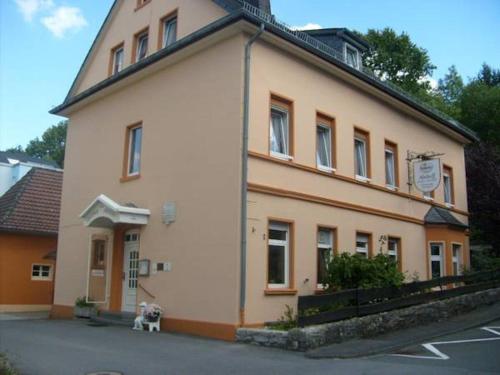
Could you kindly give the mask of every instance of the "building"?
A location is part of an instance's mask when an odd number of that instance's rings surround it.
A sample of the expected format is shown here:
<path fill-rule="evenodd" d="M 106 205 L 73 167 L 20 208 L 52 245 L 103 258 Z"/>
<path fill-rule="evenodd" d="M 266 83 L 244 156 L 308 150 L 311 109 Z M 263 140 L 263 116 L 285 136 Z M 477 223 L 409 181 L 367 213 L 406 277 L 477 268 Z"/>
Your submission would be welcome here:
<path fill-rule="evenodd" d="M 0 196 L 2 196 L 5 192 L 25 175 L 31 168 L 35 167 L 56 170 L 58 169 L 56 162 L 48 161 L 38 158 L 32 157 L 23 152 L 18 152 L 0 151 Z"/>
<path fill-rule="evenodd" d="M 0 198 L 0 311 L 16 312 L 21 311 L 49 311 L 52 306 L 54 287 L 55 263 L 62 183 L 62 171 L 33 167 Z"/>
<path fill-rule="evenodd" d="M 359 57 L 366 43 L 344 28 L 304 33 L 290 30 L 271 16 L 269 1 L 152 0 L 115 2 L 64 102 L 51 112 L 70 119 L 58 251 L 54 317 L 70 316 L 75 298 L 87 294 L 102 310 L 135 312 L 140 301 L 159 303 L 166 311 L 162 325 L 165 329 L 232 340 L 238 326 L 258 326 L 281 317 L 286 305 L 296 306 L 297 296 L 315 293 L 321 288 L 321 271 L 326 253 L 349 251 L 371 256 L 382 250 L 397 258 L 402 270 L 421 279 L 448 274 L 468 264 L 467 208 L 463 146 L 476 138 L 470 131 L 366 73 Z M 433 151 L 442 154 L 444 177 L 437 191 L 426 197 L 408 185 L 407 151 L 419 153 Z"/>

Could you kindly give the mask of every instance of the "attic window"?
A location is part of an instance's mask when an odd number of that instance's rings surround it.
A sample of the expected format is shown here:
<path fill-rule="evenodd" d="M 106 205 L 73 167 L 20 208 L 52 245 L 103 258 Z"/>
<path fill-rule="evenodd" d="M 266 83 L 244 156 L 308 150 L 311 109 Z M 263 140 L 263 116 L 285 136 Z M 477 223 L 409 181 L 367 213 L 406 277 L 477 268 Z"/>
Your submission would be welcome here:
<path fill-rule="evenodd" d="M 137 62 L 143 59 L 147 56 L 148 50 L 148 44 L 149 38 L 148 29 L 146 28 L 145 30 L 140 32 L 136 34 L 134 41 L 134 51 L 133 62 Z"/>
<path fill-rule="evenodd" d="M 162 26 L 161 44 L 161 48 L 164 48 L 176 42 L 177 38 L 177 11 L 175 11 L 162 18 L 161 22 Z"/>
<path fill-rule="evenodd" d="M 354 68 L 359 70 L 359 53 L 357 49 L 348 44 L 345 44 L 345 60 L 348 65 Z"/>

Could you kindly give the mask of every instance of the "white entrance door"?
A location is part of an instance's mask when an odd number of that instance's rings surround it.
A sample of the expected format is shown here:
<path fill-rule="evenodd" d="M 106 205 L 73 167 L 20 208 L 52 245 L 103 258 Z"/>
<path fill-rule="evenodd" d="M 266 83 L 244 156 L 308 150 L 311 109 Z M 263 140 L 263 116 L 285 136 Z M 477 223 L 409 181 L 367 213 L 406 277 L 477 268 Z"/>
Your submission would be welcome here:
<path fill-rule="evenodd" d="M 125 235 L 124 256 L 123 272 L 122 297 L 122 311 L 131 312 L 135 312 L 137 303 L 136 301 L 138 268 L 139 252 L 139 233 L 135 232 L 130 232 Z"/>

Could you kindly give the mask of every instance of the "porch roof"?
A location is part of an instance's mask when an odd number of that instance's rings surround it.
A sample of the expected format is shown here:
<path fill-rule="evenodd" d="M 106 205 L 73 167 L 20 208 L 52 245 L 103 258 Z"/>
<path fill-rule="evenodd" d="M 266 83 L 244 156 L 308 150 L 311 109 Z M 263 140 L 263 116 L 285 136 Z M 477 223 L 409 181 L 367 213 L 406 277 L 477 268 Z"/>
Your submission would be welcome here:
<path fill-rule="evenodd" d="M 86 226 L 91 227 L 111 228 L 118 224 L 146 225 L 149 219 L 150 213 L 149 209 L 126 206 L 121 205 L 111 199 L 102 193 L 80 214 L 80 218 L 82 218 Z"/>

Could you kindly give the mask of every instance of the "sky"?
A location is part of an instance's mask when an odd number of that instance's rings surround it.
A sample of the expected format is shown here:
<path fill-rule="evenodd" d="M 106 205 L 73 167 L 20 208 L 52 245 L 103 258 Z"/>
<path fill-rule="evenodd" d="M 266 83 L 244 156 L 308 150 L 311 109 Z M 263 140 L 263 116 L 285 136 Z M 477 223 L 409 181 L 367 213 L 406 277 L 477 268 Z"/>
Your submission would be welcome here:
<path fill-rule="evenodd" d="M 0 150 L 19 145 L 25 146 L 32 139 L 43 134 L 44 130 L 64 119 L 48 114 L 49 110 L 63 101 L 111 5 L 113 0 L 0 0 Z M 363 32 L 371 28 L 376 29 L 391 27 L 399 33 L 405 31 L 417 45 L 427 49 L 433 64 L 437 66 L 432 78 L 436 80 L 443 77 L 453 63 L 464 78 L 475 76 L 484 61 L 496 68 L 500 68 L 500 0 L 298 0 L 271 0 L 273 12 L 279 20 L 295 27 L 345 27 Z"/>

